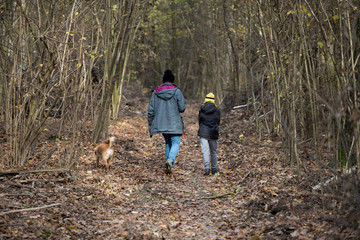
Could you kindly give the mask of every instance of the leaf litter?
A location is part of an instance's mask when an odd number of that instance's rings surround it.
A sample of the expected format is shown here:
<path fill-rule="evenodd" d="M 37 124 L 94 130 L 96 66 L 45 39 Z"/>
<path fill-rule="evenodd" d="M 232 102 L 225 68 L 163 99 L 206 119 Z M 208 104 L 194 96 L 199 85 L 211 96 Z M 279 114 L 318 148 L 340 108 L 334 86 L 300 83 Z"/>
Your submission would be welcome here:
<path fill-rule="evenodd" d="M 156 135 L 150 138 L 147 129 L 146 104 L 139 104 L 138 111 L 143 114 L 129 114 L 112 123 L 109 132 L 117 137 L 114 164 L 108 173 L 104 167 L 96 168 L 94 154 L 90 145 L 85 147 L 84 153 L 73 171 L 62 173 L 34 173 L 0 177 L 0 239 L 7 239 L 308 239 L 356 239 L 359 234 L 359 220 L 341 221 L 346 218 L 338 208 L 338 202 L 333 202 L 333 210 L 325 207 L 321 197 L 312 195 L 310 189 L 312 182 L 304 177 L 298 178 L 293 167 L 285 165 L 280 140 L 258 140 L 254 126 L 241 111 L 224 112 L 218 146 L 218 157 L 220 173 L 215 176 L 203 176 L 203 162 L 197 134 L 197 114 L 199 102 L 190 102 L 184 118 L 186 129 L 186 139 L 182 138 L 182 144 L 177 158 L 176 167 L 172 175 L 164 175 L 163 162 L 164 143 L 161 135 Z M 42 146 L 44 152 L 52 148 L 51 144 L 45 142 Z M 21 212 L 5 213 L 13 210 L 26 210 Z M 56 147 L 61 147 L 60 141 L 55 141 Z"/>

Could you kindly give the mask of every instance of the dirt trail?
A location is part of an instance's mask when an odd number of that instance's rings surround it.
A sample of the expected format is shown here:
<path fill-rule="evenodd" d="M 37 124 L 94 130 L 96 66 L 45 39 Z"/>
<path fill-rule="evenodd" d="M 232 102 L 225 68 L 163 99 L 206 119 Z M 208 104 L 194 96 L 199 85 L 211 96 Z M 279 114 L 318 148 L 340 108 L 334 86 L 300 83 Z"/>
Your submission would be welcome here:
<path fill-rule="evenodd" d="M 219 162 L 222 173 L 217 177 L 203 175 L 203 165 L 197 132 L 197 108 L 189 105 L 184 118 L 186 129 L 186 139 L 182 136 L 182 144 L 178 155 L 174 172 L 170 175 L 165 175 L 163 167 L 164 159 L 164 143 L 161 135 L 156 135 L 152 138 L 148 138 L 148 132 L 146 118 L 139 118 L 136 122 L 140 125 L 135 127 L 134 132 L 129 131 L 129 135 L 141 141 L 133 140 L 140 159 L 136 159 L 139 171 L 134 172 L 132 179 L 138 185 L 132 199 L 134 206 L 127 220 L 133 223 L 126 231 L 136 239 L 141 232 L 143 237 L 163 237 L 167 239 L 182 239 L 186 238 L 201 239 L 215 239 L 226 235 L 230 236 L 230 232 L 227 227 L 231 220 L 231 216 L 236 214 L 231 205 L 229 200 L 221 199 L 217 196 L 234 190 L 236 183 L 230 183 L 226 176 L 228 171 L 224 162 Z M 119 168 L 122 164 L 129 167 L 129 172 L 133 172 L 133 166 L 129 166 L 129 159 L 120 158 Z M 213 200 L 208 198 L 216 196 Z M 221 234 L 222 229 L 226 231 Z"/>
<path fill-rule="evenodd" d="M 0 206 L 4 210 L 29 208 L 59 203 L 62 205 L 39 210 L 0 215 L 0 239 L 326 239 L 330 236 L 337 236 L 341 238 L 356 239 L 356 231 L 336 219 L 328 220 L 330 213 L 323 209 L 317 199 L 310 195 L 305 181 L 298 181 L 291 168 L 281 166 L 281 150 L 279 142 L 266 140 L 260 142 L 256 139 L 253 124 L 244 118 L 244 113 L 237 111 L 222 115 L 220 138 L 218 145 L 220 176 L 203 176 L 203 163 L 197 135 L 197 119 L 198 103 L 189 103 L 184 119 L 186 126 L 186 141 L 182 138 L 182 144 L 177 159 L 175 172 L 169 176 L 165 174 L 162 166 L 164 162 L 164 144 L 161 134 L 150 138 L 148 133 L 146 115 L 146 105 L 139 108 L 134 114 L 126 116 L 112 124 L 110 132 L 117 137 L 116 146 L 116 160 L 112 169 L 107 173 L 104 168 L 95 168 L 93 149 L 89 145 L 72 174 L 31 174 L 0 178 L 0 187 L 3 191 Z"/>

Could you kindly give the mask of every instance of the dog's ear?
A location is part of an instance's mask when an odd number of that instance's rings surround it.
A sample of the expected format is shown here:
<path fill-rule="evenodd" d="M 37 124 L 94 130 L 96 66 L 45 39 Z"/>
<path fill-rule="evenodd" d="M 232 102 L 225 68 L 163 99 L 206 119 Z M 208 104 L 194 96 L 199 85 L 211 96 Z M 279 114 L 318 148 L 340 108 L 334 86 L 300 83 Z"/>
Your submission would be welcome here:
<path fill-rule="evenodd" d="M 108 139 L 104 142 L 107 144 L 110 144 L 110 139 Z"/>

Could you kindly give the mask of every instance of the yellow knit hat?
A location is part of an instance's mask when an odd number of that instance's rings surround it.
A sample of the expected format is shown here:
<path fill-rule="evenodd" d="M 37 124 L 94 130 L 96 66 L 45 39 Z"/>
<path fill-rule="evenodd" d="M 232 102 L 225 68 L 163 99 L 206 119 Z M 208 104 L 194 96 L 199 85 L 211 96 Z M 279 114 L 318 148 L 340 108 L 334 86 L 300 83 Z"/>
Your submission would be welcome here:
<path fill-rule="evenodd" d="M 211 103 L 215 104 L 215 95 L 211 92 L 207 94 L 204 102 L 203 105 L 206 103 Z"/>

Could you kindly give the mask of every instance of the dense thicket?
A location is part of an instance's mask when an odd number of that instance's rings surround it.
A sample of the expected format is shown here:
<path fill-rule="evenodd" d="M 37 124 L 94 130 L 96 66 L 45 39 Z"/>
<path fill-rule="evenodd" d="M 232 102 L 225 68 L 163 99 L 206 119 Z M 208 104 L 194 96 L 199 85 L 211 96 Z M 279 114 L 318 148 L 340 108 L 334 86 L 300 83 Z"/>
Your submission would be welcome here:
<path fill-rule="evenodd" d="M 68 167 L 72 165 L 79 155 L 83 144 L 81 136 L 88 133 L 86 129 L 89 120 L 92 124 L 92 134 L 94 142 L 106 136 L 109 123 L 110 116 L 116 118 L 119 112 L 122 87 L 129 62 L 129 56 L 135 41 L 135 36 L 150 5 L 147 1 L 54 1 L 17 1 L 3 1 L 0 6 L 1 16 L 1 73 L 0 77 L 1 109 L 1 119 L 3 127 L 9 136 L 8 145 L 12 158 L 3 160 L 5 164 L 24 165 L 36 146 L 39 135 L 44 129 L 44 123 L 50 118 L 56 117 L 61 119 L 58 128 L 57 136 L 61 136 L 63 131 L 71 131 L 72 137 L 69 141 L 73 143 L 65 159 L 60 160 Z"/>
<path fill-rule="evenodd" d="M 106 136 L 109 119 L 119 117 L 123 84 L 135 84 L 144 90 L 152 88 L 161 82 L 162 71 L 169 67 L 176 75 L 176 82 L 183 90 L 187 98 L 201 97 L 208 91 L 214 92 L 220 105 L 224 109 L 235 106 L 245 107 L 254 113 L 250 119 L 255 122 L 260 137 L 282 136 L 284 150 L 287 155 L 286 162 L 299 165 L 299 174 L 302 169 L 306 170 L 306 163 L 299 153 L 306 153 L 311 159 L 332 167 L 345 166 L 351 168 L 359 164 L 360 156 L 359 119 L 359 58 L 360 22 L 359 1 L 324 0 L 320 1 L 259 0 L 255 1 L 217 0 L 206 1 L 190 0 L 117 1 L 113 0 L 74 1 L 42 0 L 32 1 L 19 0 L 15 1 L 1 1 L 0 48 L 0 102 L 1 106 L 0 119 L 6 132 L 10 137 L 7 151 L 11 152 L 12 159 L 2 159 L 4 165 L 12 164 L 23 165 L 35 149 L 38 137 L 47 119 L 59 116 L 61 120 L 58 132 L 59 137 L 66 124 L 72 133 L 73 148 L 65 159 L 63 164 L 70 166 L 78 154 L 82 143 L 80 136 L 86 133 L 88 121 L 92 124 L 91 132 L 94 142 Z"/>

